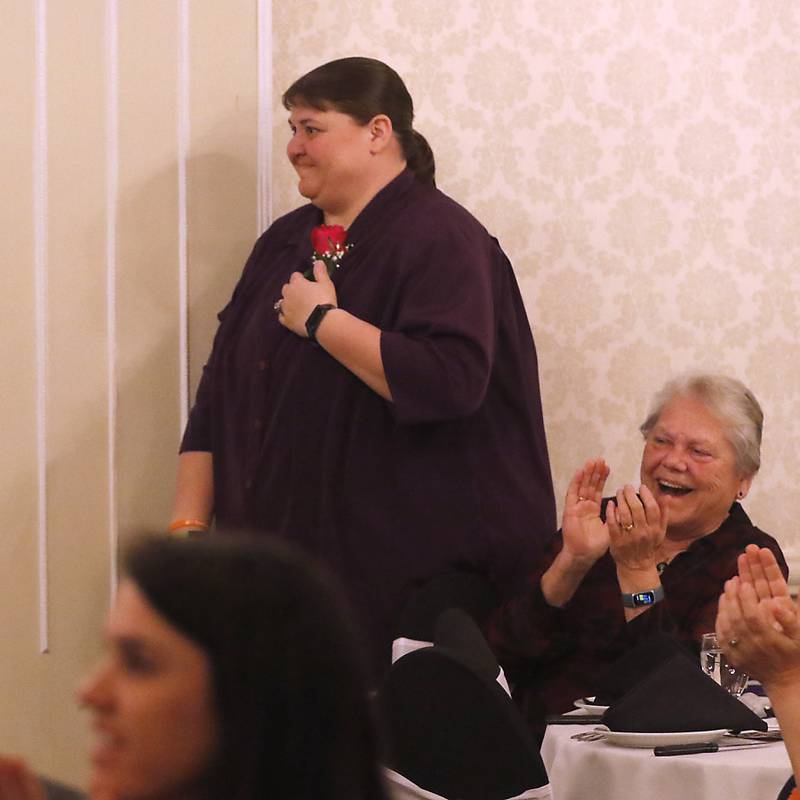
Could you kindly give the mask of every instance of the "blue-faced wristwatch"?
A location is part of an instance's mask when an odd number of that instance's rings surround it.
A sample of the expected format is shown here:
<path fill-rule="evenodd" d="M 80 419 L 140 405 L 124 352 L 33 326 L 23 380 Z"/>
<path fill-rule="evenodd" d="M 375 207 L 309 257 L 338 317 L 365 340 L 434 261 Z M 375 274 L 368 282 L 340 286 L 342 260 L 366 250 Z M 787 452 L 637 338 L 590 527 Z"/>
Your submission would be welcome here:
<path fill-rule="evenodd" d="M 660 585 L 652 589 L 631 593 L 621 593 L 623 607 L 633 609 L 651 606 L 664 599 L 664 587 Z"/>

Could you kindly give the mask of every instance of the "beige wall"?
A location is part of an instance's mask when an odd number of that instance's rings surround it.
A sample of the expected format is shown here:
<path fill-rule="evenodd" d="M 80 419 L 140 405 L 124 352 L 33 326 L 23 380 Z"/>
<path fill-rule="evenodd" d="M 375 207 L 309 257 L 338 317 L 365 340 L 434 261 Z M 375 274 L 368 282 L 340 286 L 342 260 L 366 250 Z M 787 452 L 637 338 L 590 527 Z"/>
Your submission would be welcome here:
<path fill-rule="evenodd" d="M 356 52 L 383 58 L 404 74 L 417 104 L 418 126 L 437 152 L 440 186 L 473 211 L 501 240 L 515 263 L 538 345 L 546 420 L 557 492 L 580 460 L 601 452 L 613 463 L 613 482 L 635 479 L 640 448 L 636 430 L 651 392 L 668 374 L 691 367 L 721 369 L 745 379 L 762 399 L 767 418 L 763 469 L 746 507 L 789 551 L 800 552 L 792 478 L 799 472 L 800 380 L 796 351 L 800 304 L 800 66 L 798 5 L 754 0 L 382 0 L 372 4 L 353 0 L 172 0 L 5 0 L 0 5 L 0 93 L 7 111 L 0 152 L 6 182 L 0 205 L 4 291 L 0 293 L 2 404 L 0 587 L 0 751 L 25 752 L 43 771 L 76 781 L 83 777 L 84 726 L 70 699 L 73 684 L 99 651 L 99 629 L 113 583 L 115 544 L 140 527 L 161 526 L 166 519 L 186 388 L 195 386 L 216 320 L 270 205 L 278 215 L 299 203 L 283 154 L 287 125 L 277 97 L 293 77 L 322 61 Z M 273 178 L 257 144 L 273 138 Z M 274 70 L 275 101 L 259 78 Z"/>
<path fill-rule="evenodd" d="M 256 3 L 252 2 L 133 0 L 5 0 L 0 6 L 0 77 L 5 110 L 1 154 L 5 187 L 0 204 L 4 289 L 0 296 L 3 332 L 0 342 L 3 417 L 0 492 L 0 587 L 0 752 L 22 752 L 50 774 L 77 781 L 84 777 L 85 725 L 73 703 L 73 686 L 100 651 L 100 630 L 114 580 L 116 543 L 140 528 L 161 528 L 167 522 L 182 410 L 182 382 L 195 385 L 214 330 L 214 311 L 224 303 L 258 230 Z M 184 314 L 191 324 L 181 336 Z"/>
<path fill-rule="evenodd" d="M 356 53 L 382 58 L 404 75 L 416 103 L 418 129 L 429 138 L 437 158 L 439 187 L 473 211 L 501 241 L 515 265 L 538 347 L 546 427 L 557 494 L 562 494 L 573 471 L 587 457 L 605 455 L 612 467 L 611 484 L 637 480 L 642 441 L 637 431 L 652 393 L 669 375 L 692 368 L 720 370 L 745 380 L 761 400 L 767 417 L 762 469 L 746 505 L 757 523 L 800 556 L 799 508 L 791 487 L 800 467 L 800 361 L 797 356 L 800 321 L 800 77 L 800 4 L 737 0 L 467 0 L 387 0 L 369 4 L 346 1 L 275 4 L 276 94 L 298 74 L 326 60 Z M 280 213 L 296 204 L 290 171 L 276 146 L 275 210 Z M 285 137 L 283 118 L 276 114 L 275 142 Z"/>

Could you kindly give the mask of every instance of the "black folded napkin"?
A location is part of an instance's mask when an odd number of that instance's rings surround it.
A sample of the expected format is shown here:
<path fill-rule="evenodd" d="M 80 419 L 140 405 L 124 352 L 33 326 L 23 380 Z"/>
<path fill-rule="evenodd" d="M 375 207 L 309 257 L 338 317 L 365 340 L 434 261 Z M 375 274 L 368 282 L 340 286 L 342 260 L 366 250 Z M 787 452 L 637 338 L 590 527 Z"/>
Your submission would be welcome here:
<path fill-rule="evenodd" d="M 767 724 L 742 703 L 723 689 L 712 679 L 702 671 L 698 664 L 681 654 L 676 654 L 660 667 L 652 672 L 615 703 L 611 705 L 603 715 L 602 722 L 614 731 L 655 733 L 660 732 L 699 731 L 716 729 L 745 730 L 767 730 Z"/>
<path fill-rule="evenodd" d="M 678 640 L 666 633 L 658 632 L 646 638 L 619 658 L 599 677 L 595 685 L 595 703 L 599 705 L 610 705 L 629 691 L 649 674 L 663 665 L 678 652 L 691 659 L 694 655 Z"/>

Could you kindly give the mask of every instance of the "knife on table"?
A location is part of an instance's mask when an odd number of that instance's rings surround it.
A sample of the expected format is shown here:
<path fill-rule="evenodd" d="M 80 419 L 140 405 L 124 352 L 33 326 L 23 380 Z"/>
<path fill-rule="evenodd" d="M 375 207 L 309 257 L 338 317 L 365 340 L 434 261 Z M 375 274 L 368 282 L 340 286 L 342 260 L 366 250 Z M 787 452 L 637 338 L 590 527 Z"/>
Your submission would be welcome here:
<path fill-rule="evenodd" d="M 546 715 L 545 720 L 547 725 L 563 724 L 568 725 L 599 725 L 602 721 L 602 714 L 580 714 L 569 713 L 563 714 Z"/>
<path fill-rule="evenodd" d="M 779 740 L 778 736 L 773 738 L 750 739 L 746 741 L 724 742 L 701 742 L 690 744 L 680 744 L 657 746 L 653 750 L 655 756 L 670 756 L 718 752 L 722 750 L 733 749 L 744 749 L 768 744 Z"/>

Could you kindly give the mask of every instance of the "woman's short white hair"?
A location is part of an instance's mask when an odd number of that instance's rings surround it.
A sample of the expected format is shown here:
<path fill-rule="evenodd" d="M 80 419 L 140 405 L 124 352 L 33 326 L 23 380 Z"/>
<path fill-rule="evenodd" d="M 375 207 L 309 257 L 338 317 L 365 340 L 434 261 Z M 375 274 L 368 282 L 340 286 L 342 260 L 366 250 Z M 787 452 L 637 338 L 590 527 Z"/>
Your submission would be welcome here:
<path fill-rule="evenodd" d="M 738 471 L 745 477 L 753 476 L 760 469 L 760 450 L 763 426 L 763 412 L 755 396 L 741 381 L 724 375 L 701 373 L 690 373 L 672 379 L 654 396 L 649 414 L 640 429 L 644 437 L 648 436 L 664 409 L 675 397 L 682 396 L 689 397 L 702 403 L 725 426 L 727 438 L 735 452 Z"/>

